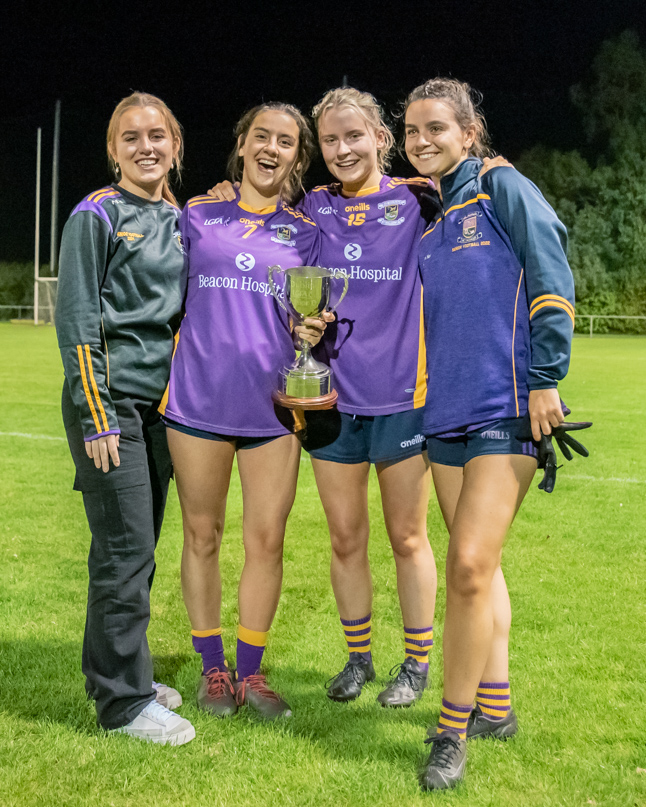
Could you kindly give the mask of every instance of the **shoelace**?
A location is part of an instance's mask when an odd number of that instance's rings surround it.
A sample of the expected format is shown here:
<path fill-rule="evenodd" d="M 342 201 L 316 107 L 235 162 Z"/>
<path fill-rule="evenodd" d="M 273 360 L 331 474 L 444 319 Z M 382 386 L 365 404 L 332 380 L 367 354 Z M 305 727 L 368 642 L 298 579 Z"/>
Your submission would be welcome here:
<path fill-rule="evenodd" d="M 433 745 L 433 762 L 440 767 L 448 767 L 451 765 L 453 756 L 459 751 L 459 739 L 448 732 L 425 739 L 424 743 Z"/>
<path fill-rule="evenodd" d="M 175 716 L 175 713 L 171 711 L 154 699 L 140 713 L 154 720 L 158 720 L 164 722 L 170 717 Z"/>
<path fill-rule="evenodd" d="M 261 674 L 247 676 L 243 679 L 242 683 L 238 689 L 236 695 L 237 704 L 241 706 L 244 702 L 246 690 L 247 688 L 259 694 L 269 700 L 279 701 L 279 696 L 267 686 L 265 676 Z"/>
<path fill-rule="evenodd" d="M 409 669 L 408 669 L 404 663 L 393 666 L 389 672 L 389 676 L 395 676 L 396 679 L 405 679 L 406 682 L 413 691 L 419 691 L 419 683 L 417 679 Z M 398 682 L 395 679 L 394 684 Z"/>
<path fill-rule="evenodd" d="M 235 692 L 228 672 L 213 668 L 206 673 L 207 683 L 207 691 L 209 696 L 213 698 L 220 698 L 226 693 L 227 688 L 233 696 Z"/>
<path fill-rule="evenodd" d="M 341 672 L 330 678 L 325 684 L 325 688 L 328 689 L 336 682 L 349 673 L 351 673 L 356 683 L 361 683 L 360 665 L 356 662 L 348 661 Z"/>

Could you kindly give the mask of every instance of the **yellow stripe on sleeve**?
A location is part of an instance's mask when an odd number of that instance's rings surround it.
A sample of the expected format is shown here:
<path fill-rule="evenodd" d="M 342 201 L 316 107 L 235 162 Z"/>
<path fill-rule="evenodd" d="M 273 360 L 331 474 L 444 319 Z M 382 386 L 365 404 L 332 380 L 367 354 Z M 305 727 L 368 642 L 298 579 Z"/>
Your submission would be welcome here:
<path fill-rule="evenodd" d="M 108 431 L 109 427 L 105 411 L 99 395 L 93 372 L 90 350 L 89 345 L 85 344 L 85 352 L 87 360 L 89 374 L 92 387 L 103 425 L 104 431 Z"/>
<path fill-rule="evenodd" d="M 571 307 L 569 303 L 567 305 L 558 301 L 545 301 L 533 307 L 529 315 L 530 321 L 534 315 L 539 310 L 545 307 L 552 307 L 559 308 L 566 311 L 570 318 L 574 327 L 575 320 L 574 315 L 572 312 Z"/>
<path fill-rule="evenodd" d="M 538 297 L 533 300 L 530 306 L 530 312 L 540 302 L 547 300 L 557 301 L 562 303 L 566 305 L 573 315 L 575 314 L 575 310 L 573 305 L 565 298 L 559 295 L 553 294 L 546 294 Z"/>
<path fill-rule="evenodd" d="M 102 431 L 90 392 L 87 378 L 82 349 L 81 345 L 77 345 L 77 352 L 79 361 L 81 377 L 83 386 L 95 426 L 95 427 L 99 435 Z"/>

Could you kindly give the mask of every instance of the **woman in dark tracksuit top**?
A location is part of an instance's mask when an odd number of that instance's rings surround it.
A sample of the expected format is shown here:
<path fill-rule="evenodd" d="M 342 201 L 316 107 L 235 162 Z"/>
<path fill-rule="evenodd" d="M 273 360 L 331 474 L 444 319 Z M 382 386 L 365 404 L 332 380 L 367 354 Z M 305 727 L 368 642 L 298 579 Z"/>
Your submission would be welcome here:
<path fill-rule="evenodd" d="M 182 305 L 184 253 L 178 227 L 179 210 L 168 185 L 168 172 L 182 160 L 181 128 L 167 106 L 157 97 L 136 93 L 120 101 L 112 116 L 107 135 L 108 155 L 118 182 L 88 195 L 72 212 L 62 235 L 56 327 L 65 373 L 62 405 L 64 424 L 76 470 L 75 489 L 81 491 L 92 536 L 88 565 L 89 589 L 82 664 L 88 695 L 96 701 L 98 725 L 157 743 L 184 744 L 196 736 L 191 724 L 167 708 L 181 705 L 180 693 L 152 681 L 152 664 L 146 636 L 150 613 L 149 593 L 155 570 L 154 551 L 159 536 L 172 466 L 164 427 L 157 409 L 168 382 L 175 333 L 179 326 Z"/>
<path fill-rule="evenodd" d="M 424 424 L 436 492 L 450 535 L 446 569 L 447 605 L 443 642 L 444 664 L 444 692 L 438 728 L 431 732 L 433 748 L 420 780 L 424 789 L 442 789 L 453 786 L 464 776 L 467 737 L 489 736 L 504 738 L 517 732 L 516 718 L 509 702 L 508 639 L 511 617 L 508 593 L 500 565 L 502 547 L 509 528 L 536 471 L 537 442 L 564 419 L 556 383 L 567 374 L 574 319 L 574 287 L 566 256 L 566 230 L 537 188 L 511 167 L 498 168 L 479 178 L 482 156 L 487 155 L 485 122 L 473 103 L 469 86 L 450 79 L 434 79 L 413 90 L 406 103 L 406 153 L 418 173 L 431 177 L 442 200 L 442 213 L 421 239 L 419 256 L 424 292 L 428 385 Z M 532 440 L 526 429 L 530 420 Z"/>

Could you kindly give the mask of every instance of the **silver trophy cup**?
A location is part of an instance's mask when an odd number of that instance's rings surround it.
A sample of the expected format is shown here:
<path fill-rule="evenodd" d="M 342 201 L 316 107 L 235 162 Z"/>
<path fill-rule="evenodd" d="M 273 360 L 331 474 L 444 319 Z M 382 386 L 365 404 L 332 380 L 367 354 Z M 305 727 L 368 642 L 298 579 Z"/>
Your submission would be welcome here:
<path fill-rule="evenodd" d="M 271 290 L 279 305 L 286 310 L 296 325 L 300 325 L 307 317 L 319 318 L 324 311 L 335 311 L 347 292 L 348 280 L 346 275 L 338 276 L 327 268 L 302 266 L 284 269 L 277 265 L 269 267 L 268 277 Z M 332 384 L 332 371 L 328 366 L 314 359 L 308 341 L 300 340 L 300 354 L 291 366 L 282 368 L 279 372 L 279 385 L 273 396 L 274 401 L 289 408 L 320 409 L 333 407 L 338 395 Z M 274 275 L 279 273 L 284 275 L 283 295 L 274 280 Z M 333 302 L 333 296 L 339 297 Z"/>

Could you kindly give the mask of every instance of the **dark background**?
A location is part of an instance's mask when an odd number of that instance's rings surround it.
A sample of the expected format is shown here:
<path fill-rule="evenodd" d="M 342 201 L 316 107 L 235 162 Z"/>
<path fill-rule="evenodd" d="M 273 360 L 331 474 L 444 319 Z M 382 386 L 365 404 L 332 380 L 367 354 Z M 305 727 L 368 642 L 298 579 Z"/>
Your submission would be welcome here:
<path fill-rule="evenodd" d="M 177 190 L 181 203 L 222 178 L 236 120 L 245 109 L 264 100 L 287 100 L 308 112 L 326 90 L 341 84 L 345 74 L 350 84 L 373 93 L 392 112 L 414 86 L 435 75 L 450 75 L 470 82 L 484 94 L 483 104 L 495 148 L 512 160 L 537 142 L 562 149 L 584 148 L 580 119 L 569 100 L 569 87 L 583 79 L 602 41 L 632 27 L 646 40 L 646 4 L 641 0 L 570 2 L 565 0 L 464 2 L 221 2 L 147 3 L 52 2 L 6 6 L 2 14 L 0 124 L 1 181 L 0 186 L 0 261 L 30 261 L 33 255 L 36 127 L 43 126 L 43 160 L 41 261 L 49 261 L 49 215 L 54 106 L 57 97 L 62 100 L 59 225 L 83 196 L 110 181 L 105 152 L 105 129 L 115 103 L 135 89 L 162 96 L 184 126 L 186 154 L 183 183 Z M 308 186 L 328 180 L 325 166 L 318 160 L 308 176 Z M 412 173 L 404 160 L 396 159 L 391 173 Z"/>

